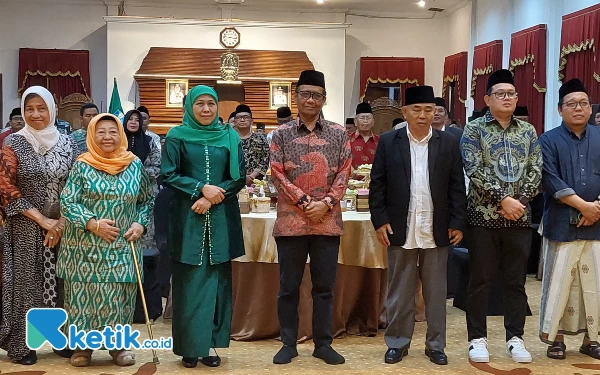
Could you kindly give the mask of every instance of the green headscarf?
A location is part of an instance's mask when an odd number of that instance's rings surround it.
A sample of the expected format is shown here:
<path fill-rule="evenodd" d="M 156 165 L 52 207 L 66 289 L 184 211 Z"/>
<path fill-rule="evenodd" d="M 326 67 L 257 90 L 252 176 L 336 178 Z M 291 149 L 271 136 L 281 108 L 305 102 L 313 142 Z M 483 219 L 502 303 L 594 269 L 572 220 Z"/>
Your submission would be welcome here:
<path fill-rule="evenodd" d="M 167 134 L 166 138 L 177 139 L 187 142 L 218 147 L 224 147 L 229 150 L 230 158 L 230 174 L 232 179 L 236 180 L 240 178 L 238 151 L 240 140 L 238 133 L 228 124 L 220 125 L 218 111 L 212 123 L 207 126 L 201 125 L 195 117 L 193 111 L 193 106 L 198 97 L 202 95 L 209 95 L 214 98 L 218 105 L 218 96 L 215 90 L 207 86 L 199 85 L 190 90 L 186 98 L 185 108 L 185 112 L 182 125 L 172 128 Z"/>

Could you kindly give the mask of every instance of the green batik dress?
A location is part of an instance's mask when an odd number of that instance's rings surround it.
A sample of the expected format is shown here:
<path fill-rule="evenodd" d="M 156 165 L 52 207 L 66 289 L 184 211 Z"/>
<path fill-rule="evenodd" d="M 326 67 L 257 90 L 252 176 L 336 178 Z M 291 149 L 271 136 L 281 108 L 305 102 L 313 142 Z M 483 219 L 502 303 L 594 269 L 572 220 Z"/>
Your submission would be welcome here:
<path fill-rule="evenodd" d="M 57 275 L 65 280 L 65 308 L 69 316 L 67 325 L 74 324 L 81 330 L 101 330 L 105 327 L 132 323 L 136 297 L 137 279 L 131 247 L 123 236 L 134 221 L 146 226 L 153 208 L 154 199 L 151 185 L 147 174 L 140 160 L 136 158 L 123 172 L 113 175 L 100 171 L 81 161 L 75 163 L 61 196 L 61 211 L 67 221 L 61 243 L 57 266 Z M 110 244 L 85 229 L 87 222 L 92 218 L 113 220 L 121 232 L 119 238 Z M 140 271 L 142 271 L 142 249 L 136 245 L 137 255 Z"/>
<path fill-rule="evenodd" d="M 161 170 L 165 183 L 171 187 L 174 193 L 170 216 L 169 241 L 172 264 L 172 288 L 174 353 L 179 356 L 195 358 L 208 356 L 210 348 L 221 348 L 229 346 L 232 310 L 231 260 L 245 254 L 237 193 L 245 186 L 245 167 L 243 151 L 240 144 L 238 149 L 240 178 L 234 181 L 229 174 L 229 149 L 193 143 L 167 137 L 164 147 Z M 195 201 L 202 197 L 201 191 L 204 184 L 220 186 L 225 190 L 225 200 L 217 205 L 213 205 L 205 215 L 196 214 L 191 208 Z"/>

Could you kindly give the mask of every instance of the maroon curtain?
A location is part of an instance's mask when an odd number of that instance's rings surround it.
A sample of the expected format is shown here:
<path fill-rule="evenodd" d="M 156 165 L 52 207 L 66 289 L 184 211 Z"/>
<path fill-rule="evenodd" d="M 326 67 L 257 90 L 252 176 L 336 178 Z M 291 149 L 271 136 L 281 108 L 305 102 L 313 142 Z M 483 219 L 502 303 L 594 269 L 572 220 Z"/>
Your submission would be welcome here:
<path fill-rule="evenodd" d="M 511 38 L 510 59 L 510 69 L 513 73 L 515 80 L 515 86 L 519 95 L 519 105 L 523 106 L 527 106 L 530 117 L 530 122 L 536 129 L 539 136 L 544 132 L 544 118 L 546 83 L 546 49 L 547 29 L 547 25 L 538 25 L 522 31 L 512 34 Z"/>
<path fill-rule="evenodd" d="M 444 62 L 443 85 L 442 97 L 446 99 L 447 89 L 448 85 L 453 81 L 455 84 L 454 96 L 458 99 L 454 101 L 454 106 L 452 109 L 454 114 L 454 118 L 459 124 L 464 125 L 466 117 L 466 109 L 465 105 L 467 97 L 467 76 L 468 54 L 467 52 L 462 52 L 446 57 Z M 448 103 L 448 107 L 452 104 Z"/>
<path fill-rule="evenodd" d="M 19 74 L 18 79 L 19 85 L 18 94 L 20 95 L 28 88 L 35 85 L 41 85 L 45 87 L 59 100 L 73 93 L 80 93 L 90 97 L 91 93 L 89 66 L 89 51 L 83 50 L 31 49 L 23 48 L 19 50 Z"/>
<path fill-rule="evenodd" d="M 485 105 L 484 98 L 487 86 L 487 80 L 494 71 L 501 69 L 502 65 L 503 44 L 503 40 L 497 40 L 474 47 L 473 66 L 473 72 L 471 84 L 471 96 L 474 100 L 474 109 L 477 111 L 481 110 Z"/>
<path fill-rule="evenodd" d="M 361 102 L 364 97 L 369 83 L 400 83 L 402 91 L 403 89 L 424 84 L 425 70 L 425 65 L 424 58 L 406 58 L 384 57 L 362 57 L 360 67 L 360 92 Z M 401 97 L 404 97 L 403 91 Z"/>
<path fill-rule="evenodd" d="M 600 47 L 596 44 L 600 43 L 600 4 L 563 16 L 561 40 L 561 53 L 559 69 L 559 81 L 566 81 L 574 78 L 578 78 L 582 80 L 593 102 L 596 103 L 600 102 Z"/>

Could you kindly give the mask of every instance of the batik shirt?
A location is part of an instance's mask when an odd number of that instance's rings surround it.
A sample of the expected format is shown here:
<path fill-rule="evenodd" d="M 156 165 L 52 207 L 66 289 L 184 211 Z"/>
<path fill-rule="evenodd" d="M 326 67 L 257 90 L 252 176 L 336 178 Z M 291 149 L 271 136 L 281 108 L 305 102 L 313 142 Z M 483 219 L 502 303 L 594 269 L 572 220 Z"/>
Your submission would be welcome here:
<path fill-rule="evenodd" d="M 271 178 L 278 191 L 277 217 L 273 232 L 273 236 L 293 236 L 316 235 L 340 236 L 344 233 L 341 210 L 339 203 L 346 191 L 352 160 L 350 142 L 345 127 L 320 118 L 312 132 L 303 124 L 299 118 L 274 130 L 271 146 Z M 321 201 L 328 205 L 330 210 L 325 215 L 322 223 L 314 223 L 307 218 L 304 209 L 314 200 Z"/>
<path fill-rule="evenodd" d="M 145 133 L 147 135 L 150 137 L 151 137 L 152 141 L 156 147 L 159 151 L 160 154 L 161 148 L 161 140 L 160 136 L 149 130 L 146 130 Z"/>
<path fill-rule="evenodd" d="M 59 119 L 57 119 L 55 123 L 57 129 L 59 133 L 67 135 L 70 135 L 71 133 L 71 126 L 69 122 Z"/>
<path fill-rule="evenodd" d="M 372 134 L 366 139 L 357 131 L 350 134 L 351 147 L 353 160 L 352 163 L 352 167 L 355 169 L 364 164 L 373 164 L 375 154 L 377 147 L 379 136 Z"/>
<path fill-rule="evenodd" d="M 264 176 L 269 168 L 269 144 L 264 134 L 252 133 L 250 137 L 246 139 L 242 139 L 241 142 L 244 153 L 246 172 L 249 175 L 256 172 Z"/>
<path fill-rule="evenodd" d="M 536 132 L 533 126 L 526 122 L 513 118 L 509 126 L 505 130 L 488 110 L 485 116 L 477 119 L 466 125 L 461 142 L 461 151 L 463 158 L 465 171 L 470 180 L 470 186 L 468 196 L 468 212 L 470 225 L 491 228 L 518 227 L 529 227 L 531 223 L 531 215 L 529 206 L 521 218 L 515 222 L 504 218 L 498 211 L 502 208 L 500 202 L 507 196 L 520 200 L 525 205 L 539 193 L 542 174 L 542 156 Z"/>
<path fill-rule="evenodd" d="M 87 132 L 87 131 L 83 129 L 79 129 L 71 133 L 71 137 L 75 140 L 79 148 L 79 149 L 82 153 L 88 151 L 86 142 Z"/>

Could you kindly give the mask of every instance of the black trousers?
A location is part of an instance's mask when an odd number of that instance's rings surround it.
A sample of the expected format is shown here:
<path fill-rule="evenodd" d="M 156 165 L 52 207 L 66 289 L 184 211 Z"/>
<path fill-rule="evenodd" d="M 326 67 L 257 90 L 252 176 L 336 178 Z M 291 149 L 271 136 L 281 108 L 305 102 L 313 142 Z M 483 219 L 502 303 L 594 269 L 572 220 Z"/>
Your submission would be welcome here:
<path fill-rule="evenodd" d="M 312 285 L 313 313 L 312 319 L 313 333 L 313 339 L 316 348 L 332 345 L 333 339 L 333 330 L 332 326 L 333 314 L 333 290 L 335 285 L 340 238 L 336 236 L 300 236 L 296 237 L 275 237 L 278 254 L 280 273 L 280 286 L 277 303 L 281 340 L 285 346 L 295 346 L 297 342 L 299 319 L 298 310 L 300 293 L 299 292 L 308 256 L 310 256 L 310 269 Z"/>
<path fill-rule="evenodd" d="M 524 328 L 527 311 L 527 296 L 525 292 L 525 283 L 528 259 L 532 237 L 532 230 L 528 228 L 507 228 L 493 229 L 481 227 L 472 227 L 468 236 L 470 277 L 468 290 L 466 311 L 468 335 L 469 341 L 478 338 L 487 337 L 487 316 L 490 293 L 498 272 L 500 272 L 504 285 L 504 321 L 507 341 L 513 337 L 522 337 L 524 333 Z"/>

